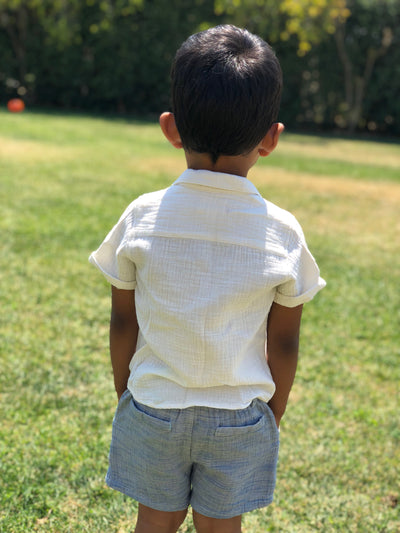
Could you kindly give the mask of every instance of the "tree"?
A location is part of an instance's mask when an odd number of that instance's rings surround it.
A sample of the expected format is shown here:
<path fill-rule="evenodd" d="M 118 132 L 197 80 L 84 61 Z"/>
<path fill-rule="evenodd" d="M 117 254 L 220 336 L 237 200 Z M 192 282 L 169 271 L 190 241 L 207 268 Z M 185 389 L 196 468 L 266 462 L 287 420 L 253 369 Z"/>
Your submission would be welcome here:
<path fill-rule="evenodd" d="M 319 42 L 328 34 L 333 34 L 338 24 L 342 24 L 351 13 L 346 5 L 346 0 L 230 0 L 216 0 L 215 7 L 217 13 L 226 13 L 232 22 L 246 27 L 264 36 L 268 36 L 268 40 L 273 43 L 279 41 L 288 41 L 292 35 L 298 38 L 298 55 L 303 56 L 310 50 L 312 45 Z"/>
<path fill-rule="evenodd" d="M 74 44 L 80 44 L 82 39 L 82 25 L 84 21 L 83 12 L 86 8 L 96 11 L 96 21 L 90 26 L 89 31 L 96 33 L 100 31 L 106 32 L 110 30 L 115 19 L 120 15 L 127 16 L 135 12 L 142 4 L 142 0 L 4 0 L 0 0 L 0 29 L 3 29 L 8 37 L 15 60 L 15 75 L 19 79 L 14 81 L 14 86 L 24 90 L 23 85 L 35 79 L 36 75 L 29 70 L 32 63 L 33 49 L 39 58 L 47 48 L 62 50 Z M 33 63 L 38 63 L 37 58 Z"/>
<path fill-rule="evenodd" d="M 399 35 L 400 23 L 400 3 L 396 0 L 215 0 L 215 8 L 218 13 L 225 13 L 229 21 L 259 34 L 283 52 L 283 58 L 285 62 L 285 49 L 282 43 L 289 43 L 289 50 L 294 37 L 297 43 L 297 55 L 304 58 L 303 71 L 304 75 L 298 81 L 301 85 L 303 93 L 316 93 L 315 88 L 321 86 L 316 69 L 320 68 L 320 58 L 313 54 L 313 48 L 319 49 L 322 43 L 335 42 L 336 58 L 331 55 L 335 53 L 328 45 L 331 67 L 334 71 L 337 63 L 342 66 L 342 87 L 329 88 L 329 96 L 324 101 L 337 106 L 333 113 L 336 125 L 353 133 L 357 127 L 363 127 L 365 122 L 363 114 L 370 82 L 374 79 L 374 74 L 377 64 L 400 39 Z M 340 92 L 340 98 L 332 98 L 332 89 Z M 320 104 L 316 105 L 321 109 L 330 104 Z M 316 117 L 311 109 L 307 114 Z M 389 112 L 388 120 L 393 120 Z M 396 103 L 391 102 L 391 108 Z"/>
<path fill-rule="evenodd" d="M 362 120 L 363 105 L 368 87 L 378 60 L 387 54 L 394 42 L 396 32 L 398 42 L 399 30 L 398 26 L 400 11 L 393 0 L 380 0 L 372 2 L 371 0 L 349 0 L 353 15 L 346 21 L 342 21 L 336 24 L 334 35 L 338 56 L 343 68 L 344 78 L 345 100 L 342 109 L 342 118 L 343 124 L 350 132 L 354 132 Z"/>

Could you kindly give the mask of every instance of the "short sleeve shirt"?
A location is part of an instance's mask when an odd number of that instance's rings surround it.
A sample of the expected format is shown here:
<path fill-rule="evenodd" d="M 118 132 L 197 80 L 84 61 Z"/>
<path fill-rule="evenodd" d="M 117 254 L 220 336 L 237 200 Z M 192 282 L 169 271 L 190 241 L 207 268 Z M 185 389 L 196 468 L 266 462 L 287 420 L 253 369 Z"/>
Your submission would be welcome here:
<path fill-rule="evenodd" d="M 131 361 L 128 388 L 139 402 L 158 408 L 183 408 L 195 405 L 232 409 L 245 408 L 256 397 L 268 402 L 276 390 L 265 355 L 267 318 L 273 302 L 289 307 L 295 307 L 311 299 L 325 285 L 315 261 L 308 248 L 301 228 L 294 216 L 262 198 L 255 186 L 246 178 L 228 174 L 188 169 L 167 189 L 143 195 L 131 203 L 99 248 L 90 257 L 90 261 L 99 268 L 109 282 L 119 289 L 134 290 L 139 328 L 139 336 L 136 351 Z"/>

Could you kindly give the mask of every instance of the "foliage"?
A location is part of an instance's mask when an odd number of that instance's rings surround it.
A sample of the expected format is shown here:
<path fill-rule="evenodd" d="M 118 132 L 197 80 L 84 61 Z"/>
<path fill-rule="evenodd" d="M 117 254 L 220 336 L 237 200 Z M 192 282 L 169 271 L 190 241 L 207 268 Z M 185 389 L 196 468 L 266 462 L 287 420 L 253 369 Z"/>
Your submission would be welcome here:
<path fill-rule="evenodd" d="M 88 0 L 55 1 L 45 0 L 0 0 L 0 101 L 3 105 L 10 97 L 21 96 L 28 106 L 44 106 L 153 115 L 165 109 L 169 103 L 169 71 L 171 61 L 177 47 L 190 33 L 221 22 L 233 22 L 259 34 L 273 45 L 283 66 L 285 84 L 281 117 L 289 128 L 336 129 L 400 135 L 400 102 L 398 95 L 400 88 L 400 3 L 396 0 Z"/>
<path fill-rule="evenodd" d="M 342 64 L 344 75 L 345 97 L 341 119 L 350 130 L 354 131 L 359 124 L 362 117 L 363 106 L 368 86 L 373 76 L 376 64 L 392 47 L 395 40 L 399 41 L 400 37 L 399 25 L 400 19 L 400 10 L 396 8 L 393 0 L 382 0 L 372 5 L 369 0 L 350 0 L 350 4 L 357 13 L 357 18 L 351 17 L 347 25 L 343 23 L 339 24 L 334 34 L 339 58 Z M 388 114 L 385 122 L 395 119 Z M 375 22 L 379 19 L 379 25 Z"/>
<path fill-rule="evenodd" d="M 300 113 L 304 122 L 315 122 L 333 127 L 346 128 L 354 131 L 357 127 L 372 132 L 379 131 L 400 132 L 395 119 L 400 111 L 398 99 L 396 95 L 400 89 L 400 78 L 396 73 L 400 59 L 400 5 L 390 0 L 383 0 L 373 3 L 362 0 L 351 0 L 350 6 L 353 13 L 344 24 L 339 25 L 332 39 L 326 40 L 315 46 L 304 60 L 301 83 L 302 105 L 303 109 Z"/>
<path fill-rule="evenodd" d="M 109 287 L 87 259 L 129 202 L 139 194 L 169 185 L 184 169 L 184 155 L 167 144 L 156 124 L 75 116 L 0 113 L 0 193 L 2 198 L 0 273 L 0 391 L 1 424 L 0 429 L 0 531 L 16 533 L 34 532 L 91 533 L 132 531 L 136 504 L 105 486 L 104 480 L 112 419 L 116 401 L 108 353 Z M 309 244 L 329 285 L 304 309 L 299 370 L 281 430 L 281 449 L 275 503 L 269 508 L 251 513 L 244 518 L 243 532 L 398 533 L 400 525 L 399 502 L 400 434 L 398 420 L 399 347 L 400 343 L 398 293 L 400 278 L 398 255 L 398 222 L 400 149 L 398 145 L 284 134 L 276 151 L 252 169 L 250 177 L 265 197 L 294 213 L 304 228 Z M 181 532 L 194 531 L 189 518 Z"/>
<path fill-rule="evenodd" d="M 398 99 L 394 94 L 400 90 L 400 77 L 393 76 L 400 62 L 392 57 L 399 57 L 400 27 L 400 4 L 394 0 L 284 0 L 280 2 L 251 0 L 216 0 L 217 9 L 222 12 L 234 23 L 248 27 L 273 44 L 283 65 L 285 81 L 285 91 L 283 99 L 282 117 L 290 125 L 294 123 L 324 127 L 347 129 L 353 133 L 357 128 L 372 131 L 400 132 L 395 120 L 398 115 Z M 373 108 L 370 103 L 371 94 L 375 94 Z M 390 61 L 383 61 L 390 49 Z M 385 99 L 379 98 L 378 94 L 385 95 Z M 389 77 L 394 82 L 387 84 Z"/>
<path fill-rule="evenodd" d="M 311 49 L 311 45 L 319 42 L 325 37 L 326 33 L 330 34 L 334 34 L 337 26 L 343 23 L 349 16 L 350 12 L 346 5 L 346 0 L 283 0 L 281 6 L 281 10 L 283 14 L 287 15 L 286 29 L 280 36 L 282 40 L 288 40 L 290 35 L 297 35 L 299 42 L 299 55 L 303 55 Z"/>
<path fill-rule="evenodd" d="M 350 13 L 345 0 L 282 0 L 278 2 L 271 0 L 262 1 L 256 0 L 216 0 L 216 11 L 222 13 L 227 13 L 236 24 L 252 28 L 257 32 L 267 37 L 272 43 L 279 40 L 288 41 L 292 35 L 298 37 L 298 55 L 303 56 L 311 49 L 311 45 L 320 41 L 325 37 L 326 33 L 331 34 L 335 32 L 336 25 L 346 20 Z"/>
<path fill-rule="evenodd" d="M 7 69 L 0 74 L 5 80 L 10 95 L 16 91 L 32 104 L 61 106 L 71 108 L 126 110 L 141 112 L 158 111 L 168 104 L 169 69 L 174 52 L 181 41 L 198 28 L 200 22 L 215 20 L 212 0 L 197 0 L 194 4 L 188 0 L 159 0 L 155 2 L 139 0 L 91 0 L 67 2 L 38 2 L 34 0 L 0 0 L 0 26 L 4 28 L 0 36 L 0 50 L 6 55 L 2 63 Z"/>
<path fill-rule="evenodd" d="M 81 36 L 84 12 L 88 7 L 97 8 L 96 24 L 91 24 L 90 31 L 95 32 L 100 29 L 108 31 L 119 14 L 126 16 L 131 14 L 142 5 L 142 0 L 119 0 L 115 3 L 111 0 L 87 0 L 83 2 L 76 0 L 65 2 L 61 0 L 0 0 L 0 27 L 4 28 L 9 37 L 12 48 L 18 60 L 19 72 L 21 81 L 25 81 L 28 46 L 32 44 L 32 33 L 35 34 L 33 25 L 40 29 L 40 35 L 43 40 L 40 45 L 55 47 L 61 51 L 72 43 L 81 43 Z"/>

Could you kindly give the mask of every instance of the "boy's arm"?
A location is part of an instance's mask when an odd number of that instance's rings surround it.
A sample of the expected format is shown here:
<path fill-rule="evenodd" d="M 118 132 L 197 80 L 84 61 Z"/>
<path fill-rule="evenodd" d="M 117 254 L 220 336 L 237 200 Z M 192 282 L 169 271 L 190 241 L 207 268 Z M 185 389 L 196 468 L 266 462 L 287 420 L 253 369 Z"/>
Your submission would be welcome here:
<path fill-rule="evenodd" d="M 276 390 L 274 395 L 268 403 L 274 414 L 278 427 L 281 419 L 285 411 L 289 395 L 295 376 L 298 357 L 300 326 L 302 311 L 302 305 L 292 308 L 285 307 L 273 302 L 269 315 L 267 327 L 267 355 L 269 367 L 276 386 Z"/>
<path fill-rule="evenodd" d="M 138 333 L 138 326 L 135 305 L 135 294 L 134 290 L 122 290 L 112 286 L 112 298 L 110 328 L 110 350 L 114 379 L 115 388 L 119 399 L 124 391 L 126 390 L 129 376 L 129 364 L 135 352 Z"/>

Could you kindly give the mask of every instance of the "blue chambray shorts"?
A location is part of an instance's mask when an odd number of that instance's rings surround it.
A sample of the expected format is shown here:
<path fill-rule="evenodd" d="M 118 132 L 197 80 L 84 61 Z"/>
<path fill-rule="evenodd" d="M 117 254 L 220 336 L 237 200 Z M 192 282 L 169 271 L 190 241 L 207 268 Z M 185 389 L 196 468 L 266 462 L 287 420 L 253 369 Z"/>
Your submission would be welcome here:
<path fill-rule="evenodd" d="M 154 509 L 168 512 L 183 510 L 191 505 L 194 510 L 206 516 L 220 519 L 229 518 L 267 505 L 272 502 L 275 485 L 279 443 L 279 433 L 272 411 L 266 403 L 256 398 L 248 408 L 240 410 L 219 409 L 195 406 L 183 409 L 156 409 L 137 403 L 127 389 L 120 399 L 113 423 L 112 438 L 106 482 L 111 487 Z"/>

